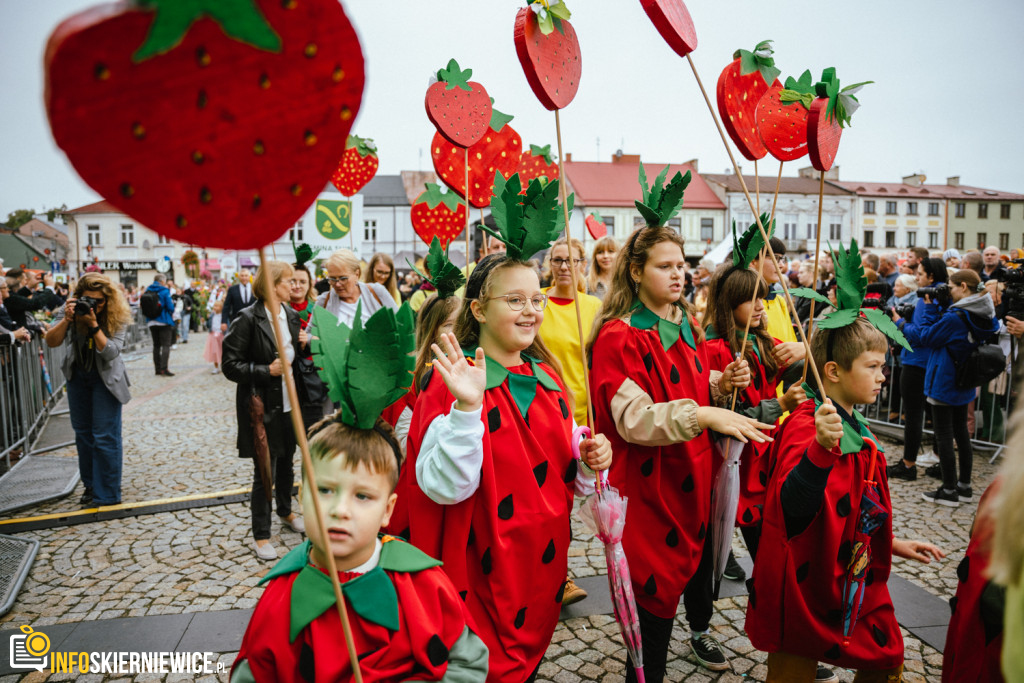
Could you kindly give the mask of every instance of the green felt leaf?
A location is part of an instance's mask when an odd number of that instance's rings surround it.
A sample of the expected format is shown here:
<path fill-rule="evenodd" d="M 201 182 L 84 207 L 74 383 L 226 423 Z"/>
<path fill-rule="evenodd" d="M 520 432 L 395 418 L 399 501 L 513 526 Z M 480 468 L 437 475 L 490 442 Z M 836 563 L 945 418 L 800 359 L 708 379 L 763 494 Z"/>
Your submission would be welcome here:
<path fill-rule="evenodd" d="M 817 323 L 817 327 L 821 329 L 833 329 L 847 326 L 855 321 L 859 315 L 859 310 L 855 309 L 846 309 L 831 312 L 827 314 Z"/>
<path fill-rule="evenodd" d="M 337 317 L 322 307 L 315 306 L 312 315 L 313 323 L 316 333 L 310 342 L 315 366 L 320 368 L 319 375 L 328 389 L 329 398 L 336 403 L 343 403 L 348 400 L 347 377 L 344 372 L 345 356 L 351 331 L 347 326 L 339 325 Z"/>
<path fill-rule="evenodd" d="M 641 202 L 646 202 L 650 191 L 648 185 L 645 169 L 642 161 L 639 165 L 639 182 L 641 186 L 642 194 Z"/>
<path fill-rule="evenodd" d="M 740 267 L 746 268 L 759 256 L 761 251 L 765 247 L 765 242 L 758 227 L 757 222 L 752 223 L 737 240 L 735 220 L 733 226 L 734 243 L 733 256 L 733 264 Z M 775 220 L 769 222 L 769 214 L 763 212 L 760 216 L 761 224 L 770 239 L 774 235 L 775 227 Z"/>
<path fill-rule="evenodd" d="M 394 309 L 382 308 L 373 314 L 363 327 L 358 309 L 350 337 L 346 362 L 349 397 L 347 404 L 353 407 L 354 421 L 345 423 L 360 429 L 371 429 L 384 409 L 403 396 L 411 384 L 415 361 L 411 354 L 415 349 L 414 335 L 404 335 L 400 333 L 398 321 Z"/>
<path fill-rule="evenodd" d="M 132 61 L 138 63 L 159 54 L 167 53 L 178 46 L 195 21 L 206 16 L 216 22 L 228 37 L 256 48 L 276 53 L 282 50 L 281 40 L 253 0 L 140 0 L 139 4 L 156 13 L 143 45 L 132 55 Z"/>
<path fill-rule="evenodd" d="M 774 66 L 772 40 L 765 40 L 758 43 L 752 52 L 741 49 L 734 52 L 734 58 L 740 59 L 740 75 L 748 75 L 756 71 L 760 72 L 766 84 L 770 86 L 782 72 Z"/>
<path fill-rule="evenodd" d="M 518 259 L 528 259 L 538 252 L 549 247 L 564 229 L 564 215 L 558 201 L 559 189 L 558 179 L 546 182 L 536 178 L 531 181 L 525 193 L 521 194 L 521 181 L 518 173 L 513 174 L 507 181 L 496 172 L 494 191 L 491 202 L 492 214 L 498 227 L 497 232 L 488 228 L 483 229 L 506 244 L 509 258 Z M 572 210 L 575 195 L 568 195 L 566 202 L 568 212 Z"/>
<path fill-rule="evenodd" d="M 635 201 L 635 205 L 649 226 L 664 226 L 679 210 L 683 204 L 685 190 L 691 179 L 691 174 L 688 170 L 684 176 L 678 171 L 666 187 L 664 183 L 670 166 L 665 167 L 648 189 L 646 173 L 642 162 L 639 166 L 639 178 L 643 199 Z"/>
<path fill-rule="evenodd" d="M 461 269 L 450 262 L 446 250 L 442 248 L 438 237 L 434 235 L 425 260 L 426 269 L 431 273 L 430 277 L 419 271 L 412 263 L 407 260 L 411 268 L 419 274 L 421 278 L 433 285 L 438 293 L 438 297 L 444 299 L 450 297 L 465 284 L 466 278 Z"/>
<path fill-rule="evenodd" d="M 906 338 L 889 316 L 885 314 L 882 310 L 875 308 L 862 308 L 861 311 L 870 322 L 880 331 L 891 339 L 896 342 L 908 351 L 912 352 L 913 349 Z"/>
<path fill-rule="evenodd" d="M 566 6 L 564 2 L 560 2 L 556 0 L 549 5 L 548 10 L 555 18 L 566 20 L 571 19 L 571 12 Z"/>
<path fill-rule="evenodd" d="M 646 206 L 638 200 L 636 200 L 635 205 L 637 209 L 646 222 L 647 226 L 660 226 L 660 214 L 656 211 Z"/>
<path fill-rule="evenodd" d="M 837 251 L 832 251 L 832 257 L 835 269 L 837 287 L 836 293 L 838 308 L 844 310 L 859 310 L 863 302 L 867 287 L 867 280 L 862 263 L 862 258 L 855 239 L 852 239 L 849 250 L 845 250 L 840 243 Z"/>
<path fill-rule="evenodd" d="M 740 76 L 748 75 L 758 70 L 758 61 L 751 52 L 744 50 L 739 50 L 738 53 L 740 61 Z"/>
<path fill-rule="evenodd" d="M 553 164 L 553 159 L 551 153 L 551 145 L 549 144 L 543 147 L 531 144 L 530 147 L 530 154 L 535 157 L 543 158 L 548 165 Z"/>
<path fill-rule="evenodd" d="M 555 17 L 553 17 L 552 21 L 555 29 L 564 36 L 565 34 L 563 23 L 562 19 Z"/>
<path fill-rule="evenodd" d="M 834 67 L 829 67 L 823 71 L 821 80 L 814 86 L 816 95 L 820 98 L 828 98 L 826 113 L 828 120 L 837 120 L 842 128 L 850 125 L 853 113 L 859 108 L 860 104 L 854 95 L 865 85 L 874 81 L 868 81 L 859 83 L 840 89 L 840 83 Z"/>
<path fill-rule="evenodd" d="M 377 148 L 373 140 L 368 138 L 363 138 L 353 135 L 349 135 L 346 144 L 346 149 L 350 149 L 355 148 L 360 156 L 365 158 L 370 155 L 376 157 Z"/>
<path fill-rule="evenodd" d="M 550 12 L 543 10 L 537 14 L 538 25 L 540 30 L 543 35 L 548 35 L 554 31 L 553 17 Z"/>
<path fill-rule="evenodd" d="M 801 93 L 795 90 L 784 89 L 779 92 L 780 101 L 784 104 L 790 104 L 796 102 L 800 103 L 804 108 L 809 110 L 814 99 L 815 99 L 813 93 Z"/>
<path fill-rule="evenodd" d="M 469 81 L 472 75 L 472 69 L 468 69 L 462 70 L 456 60 L 452 57 L 446 67 L 438 71 L 437 76 L 439 81 L 447 83 L 445 90 L 452 90 L 457 87 L 463 90 L 472 91 Z"/>
<path fill-rule="evenodd" d="M 310 245 L 304 243 L 299 245 L 297 245 L 293 234 L 291 240 L 295 257 L 295 264 L 302 265 L 312 260 L 321 250 L 319 247 L 314 250 Z"/>
<path fill-rule="evenodd" d="M 443 192 L 441 187 L 435 183 L 425 183 L 426 191 L 417 197 L 414 204 L 425 202 L 431 209 L 435 208 L 440 204 L 444 204 L 451 211 L 457 211 L 460 203 L 457 195 L 453 191 Z"/>
<path fill-rule="evenodd" d="M 678 171 L 666 187 L 660 198 L 659 214 L 661 215 L 661 219 L 662 225 L 667 225 L 669 219 L 677 213 L 683 207 L 685 191 L 691 179 L 691 175 L 689 171 L 684 175 Z"/>
<path fill-rule="evenodd" d="M 805 70 L 797 80 L 788 76 L 784 84 L 785 89 L 795 91 L 801 94 L 808 94 L 813 96 L 815 92 L 813 77 L 810 70 Z"/>
<path fill-rule="evenodd" d="M 514 116 L 502 113 L 492 106 L 492 116 L 490 122 L 490 129 L 496 132 L 499 132 L 510 122 L 514 119 Z M 493 98 L 491 98 L 492 104 L 493 106 Z"/>
<path fill-rule="evenodd" d="M 809 298 L 826 305 L 831 305 L 831 301 L 827 297 L 822 295 L 813 289 L 805 287 L 801 287 L 799 288 L 794 288 L 789 290 L 791 295 L 795 297 Z"/>

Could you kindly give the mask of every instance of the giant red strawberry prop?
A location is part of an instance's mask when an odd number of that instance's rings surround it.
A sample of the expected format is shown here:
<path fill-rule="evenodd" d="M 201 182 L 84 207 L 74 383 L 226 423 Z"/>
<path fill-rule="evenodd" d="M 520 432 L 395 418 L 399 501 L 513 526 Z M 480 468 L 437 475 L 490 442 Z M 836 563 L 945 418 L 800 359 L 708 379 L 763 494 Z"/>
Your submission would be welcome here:
<path fill-rule="evenodd" d="M 810 71 L 806 70 L 798 80 L 787 76 L 784 88 L 777 85 L 770 87 L 757 105 L 756 118 L 758 134 L 767 151 L 780 162 L 795 160 L 807 154 L 807 126 L 810 106 L 814 98 L 814 88 Z"/>
<path fill-rule="evenodd" d="M 780 71 L 774 64 L 771 40 L 765 40 L 756 45 L 754 51 L 738 50 L 734 53 L 734 60 L 721 72 L 717 85 L 717 104 L 723 125 L 742 155 L 749 160 L 762 159 L 768 152 L 758 135 L 756 127 L 756 107 L 769 86 L 779 86 L 777 79 Z"/>
<path fill-rule="evenodd" d="M 354 196 L 373 178 L 378 169 L 379 163 L 374 142 L 370 139 L 365 139 L 349 134 L 345 151 L 337 168 L 331 177 L 331 181 L 341 194 L 348 197 Z"/>
<path fill-rule="evenodd" d="M 680 57 L 684 57 L 697 48 L 697 38 L 694 24 L 683 0 L 641 0 L 641 4 L 648 16 L 663 38 Z"/>
<path fill-rule="evenodd" d="M 518 57 L 531 88 L 544 107 L 550 110 L 563 109 L 573 100 L 578 90 L 582 66 L 580 48 L 576 33 L 569 21 L 570 14 L 564 3 L 557 0 L 536 0 L 527 7 L 520 9 L 516 17 L 514 28 L 514 40 Z"/>
<path fill-rule="evenodd" d="M 529 151 L 523 153 L 521 157 L 517 171 L 523 184 L 527 186 L 535 178 L 544 176 L 551 180 L 559 179 L 559 166 L 552 158 L 550 144 L 543 147 L 531 144 Z"/>
<path fill-rule="evenodd" d="M 860 107 L 859 102 L 855 95 L 863 86 L 873 81 L 863 82 L 840 89 L 840 82 L 833 67 L 824 70 L 821 81 L 815 84 L 815 91 L 818 96 L 811 105 L 808 122 L 808 149 L 812 166 L 819 171 L 828 171 L 833 165 L 838 148 L 843 128 L 850 124 L 853 113 Z"/>
<path fill-rule="evenodd" d="M 489 206 L 496 172 L 507 178 L 516 172 L 522 153 L 521 136 L 507 123 L 514 118 L 493 108 L 491 123 L 484 137 L 468 149 L 469 169 L 469 201 L 474 207 L 483 208 Z M 431 144 L 431 154 L 435 170 L 442 181 L 460 196 L 465 197 L 466 169 L 465 160 L 467 155 L 464 148 L 449 143 L 436 133 Z"/>
<path fill-rule="evenodd" d="M 608 234 L 607 226 L 602 219 L 599 213 L 592 213 L 585 218 L 585 225 L 590 235 L 596 240 L 603 238 Z"/>
<path fill-rule="evenodd" d="M 438 82 L 434 83 L 428 88 L 425 99 L 426 114 L 441 135 L 451 143 L 464 147 L 468 147 L 480 140 L 486 133 L 492 115 L 491 101 L 486 91 L 480 83 L 468 81 L 472 74 L 472 69 L 462 70 L 455 59 L 451 59 L 446 67 L 437 72 Z"/>
<path fill-rule="evenodd" d="M 334 171 L 359 108 L 364 84 L 363 58 L 356 33 L 337 0 L 150 0 L 91 8 L 62 22 L 50 37 L 45 58 L 47 72 L 46 107 L 54 137 L 84 181 L 122 211 L 161 234 L 183 242 L 215 247 L 252 248 L 270 243 L 301 216 Z"/>
<path fill-rule="evenodd" d="M 435 237 L 439 239 L 443 248 L 447 249 L 448 245 L 465 229 L 467 221 L 467 213 L 465 205 L 460 202 L 453 192 L 442 192 L 439 185 L 430 183 L 426 185 L 426 191 L 420 194 L 414 202 L 411 211 L 411 220 L 416 233 L 428 246 Z"/>

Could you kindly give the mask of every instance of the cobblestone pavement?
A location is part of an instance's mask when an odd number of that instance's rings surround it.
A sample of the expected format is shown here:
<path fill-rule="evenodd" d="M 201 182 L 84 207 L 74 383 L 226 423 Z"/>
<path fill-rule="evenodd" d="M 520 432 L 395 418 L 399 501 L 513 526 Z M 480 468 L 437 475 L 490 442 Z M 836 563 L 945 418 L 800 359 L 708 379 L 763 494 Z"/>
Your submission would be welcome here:
<path fill-rule="evenodd" d="M 263 591 L 255 584 L 270 567 L 256 559 L 249 545 L 251 538 L 248 505 L 229 504 L 23 533 L 42 542 L 35 565 L 12 610 L 0 619 L 4 629 L 27 623 L 36 626 L 124 617 L 251 608 Z M 124 411 L 124 503 L 249 487 L 252 466 L 235 451 L 234 386 L 201 360 L 205 334 L 192 334 L 190 343 L 172 352 L 170 366 L 175 378 L 154 377 L 150 355 L 144 353 L 128 363 L 134 397 Z M 896 481 L 891 484 L 896 536 L 935 541 L 949 553 L 945 561 L 929 566 L 897 560 L 893 570 L 942 598 L 952 597 L 957 583 L 955 571 L 965 548 L 977 503 L 950 509 L 925 503 L 920 494 L 937 482 L 923 476 L 915 482 Z M 540 671 L 539 681 L 621 681 L 626 654 L 613 617 L 600 615 L 563 620 L 556 631 Z M 711 627 L 731 658 L 732 670 L 718 675 L 699 668 L 690 658 L 685 617 L 677 618 L 667 681 L 764 681 L 766 655 L 753 649 L 742 630 L 746 597 L 719 600 Z M 574 518 L 574 538 L 569 557 L 570 572 L 577 578 L 605 573 L 602 545 L 585 533 Z M 904 631 L 908 682 L 939 681 L 942 655 Z M 15 514 L 24 516 L 76 510 L 81 487 L 72 496 Z M 995 467 L 976 454 L 973 483 L 977 498 L 994 476 Z M 274 542 L 281 551 L 300 543 L 300 536 L 275 524 Z M 890 463 L 901 455 L 901 445 L 884 443 Z M 21 680 L 40 681 L 45 677 L 35 671 Z M 735 542 L 736 555 L 746 555 L 741 542 Z M 74 458 L 74 448 L 54 452 Z M 852 681 L 852 673 L 841 671 L 840 680 Z M 98 676 L 78 677 L 78 681 L 103 680 Z M 228 664 L 235 653 L 219 653 Z M 150 674 L 134 680 L 163 680 Z M 0 683 L 20 678 L 0 677 Z"/>

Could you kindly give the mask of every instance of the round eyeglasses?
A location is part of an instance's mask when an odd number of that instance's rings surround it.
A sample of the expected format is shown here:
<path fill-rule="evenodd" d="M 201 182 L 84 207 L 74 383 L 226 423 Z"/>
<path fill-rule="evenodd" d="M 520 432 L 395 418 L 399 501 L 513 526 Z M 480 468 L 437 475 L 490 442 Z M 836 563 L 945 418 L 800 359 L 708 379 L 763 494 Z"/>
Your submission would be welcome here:
<path fill-rule="evenodd" d="M 548 296 L 541 294 L 528 299 L 525 295 L 515 294 L 507 294 L 505 295 L 490 297 L 496 299 L 505 299 L 510 309 L 514 311 L 522 311 L 525 307 L 528 300 L 535 311 L 542 311 L 546 307 L 548 300 Z"/>

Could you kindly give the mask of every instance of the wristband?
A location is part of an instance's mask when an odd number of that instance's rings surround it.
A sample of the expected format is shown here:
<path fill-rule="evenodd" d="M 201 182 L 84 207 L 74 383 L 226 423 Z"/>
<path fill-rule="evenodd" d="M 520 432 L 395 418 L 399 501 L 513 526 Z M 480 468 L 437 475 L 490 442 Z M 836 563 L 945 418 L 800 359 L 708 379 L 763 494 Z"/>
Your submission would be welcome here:
<path fill-rule="evenodd" d="M 99 333 L 101 327 L 97 326 L 95 327 L 88 328 L 87 333 L 90 337 L 92 337 Z"/>

